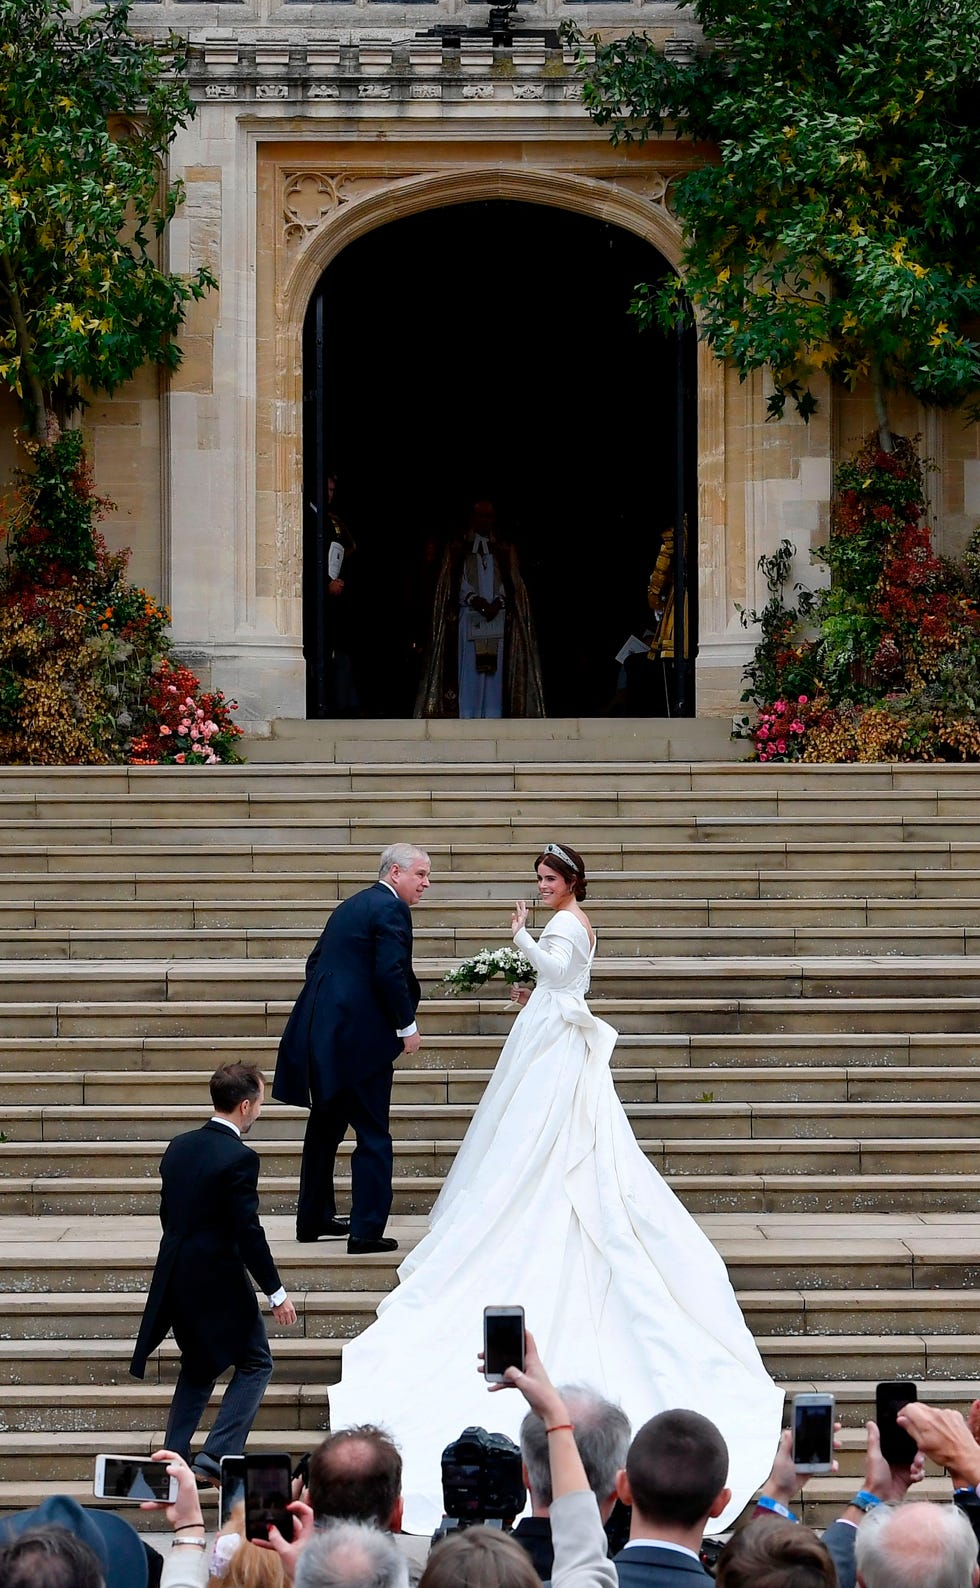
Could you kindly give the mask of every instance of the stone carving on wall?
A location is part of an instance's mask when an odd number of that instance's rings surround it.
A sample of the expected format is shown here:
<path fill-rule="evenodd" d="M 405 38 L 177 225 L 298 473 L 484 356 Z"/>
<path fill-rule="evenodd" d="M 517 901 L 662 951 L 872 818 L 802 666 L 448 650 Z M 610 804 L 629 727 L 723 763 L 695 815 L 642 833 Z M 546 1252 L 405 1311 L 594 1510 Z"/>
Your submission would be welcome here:
<path fill-rule="evenodd" d="M 529 101 L 542 100 L 544 96 L 544 84 L 533 83 L 514 83 L 513 88 L 513 96 L 516 100 Z"/>
<path fill-rule="evenodd" d="M 341 89 L 336 83 L 314 82 L 308 86 L 307 97 L 311 100 L 339 100 L 341 96 Z"/>
<path fill-rule="evenodd" d="M 286 82 L 259 82 L 256 86 L 256 98 L 260 100 L 286 100 L 289 96 L 289 88 Z"/>
<path fill-rule="evenodd" d="M 366 82 L 358 85 L 358 98 L 368 100 L 389 100 L 392 95 L 392 85 L 374 82 Z"/>
<path fill-rule="evenodd" d="M 672 190 L 680 173 L 676 171 L 666 171 L 651 169 L 643 172 L 618 172 L 604 176 L 605 180 L 614 182 L 616 186 L 636 194 L 666 213 L 673 215 Z"/>
<path fill-rule="evenodd" d="M 205 86 L 205 96 L 211 100 L 234 100 L 238 98 L 238 84 L 233 82 L 210 81 Z"/>
<path fill-rule="evenodd" d="M 465 84 L 462 89 L 462 95 L 463 99 L 480 100 L 493 100 L 494 92 L 492 84 Z"/>
<path fill-rule="evenodd" d="M 411 98 L 417 100 L 439 100 L 442 95 L 442 86 L 438 83 L 413 83 L 410 90 Z"/>
<path fill-rule="evenodd" d="M 384 177 L 359 176 L 347 173 L 329 173 L 317 170 L 304 169 L 299 171 L 283 171 L 282 178 L 283 240 L 288 268 L 305 248 L 310 240 L 335 214 L 340 208 L 376 192 L 388 183 Z"/>

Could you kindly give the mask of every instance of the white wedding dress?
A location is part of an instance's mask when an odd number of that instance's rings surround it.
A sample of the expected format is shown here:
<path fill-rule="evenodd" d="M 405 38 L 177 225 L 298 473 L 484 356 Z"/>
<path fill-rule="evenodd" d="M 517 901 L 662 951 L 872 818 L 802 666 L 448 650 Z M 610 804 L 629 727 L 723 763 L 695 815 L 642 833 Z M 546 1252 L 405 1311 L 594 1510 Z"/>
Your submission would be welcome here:
<path fill-rule="evenodd" d="M 770 1471 L 779 1435 L 783 1394 L 771 1381 L 741 1315 L 721 1258 L 640 1150 L 614 1088 L 609 1067 L 617 1033 L 585 1004 L 594 949 L 583 924 L 568 910 L 554 913 L 537 944 L 524 929 L 514 940 L 538 970 L 537 986 L 515 1023 L 432 1213 L 429 1232 L 399 1267 L 399 1286 L 381 1302 L 376 1323 L 344 1347 L 342 1382 L 330 1391 L 331 1426 L 379 1422 L 395 1436 L 404 1456 L 405 1529 L 429 1533 L 442 1516 L 440 1456 L 443 1448 L 473 1423 L 515 1437 L 527 1405 L 517 1391 L 489 1392 L 477 1369 L 484 1306 L 520 1304 L 553 1382 L 589 1384 L 624 1407 L 635 1429 L 664 1408 L 691 1407 L 714 1421 L 728 1442 L 733 1503 L 712 1530 L 730 1523 Z"/>

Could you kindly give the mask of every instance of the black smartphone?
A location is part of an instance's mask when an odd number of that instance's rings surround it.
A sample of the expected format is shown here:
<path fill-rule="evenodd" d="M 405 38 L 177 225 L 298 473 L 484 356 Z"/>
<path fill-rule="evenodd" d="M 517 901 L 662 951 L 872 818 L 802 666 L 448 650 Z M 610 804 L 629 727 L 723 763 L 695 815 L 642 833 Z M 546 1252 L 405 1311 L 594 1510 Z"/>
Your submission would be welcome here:
<path fill-rule="evenodd" d="M 918 1452 L 917 1443 L 911 1435 L 897 1424 L 897 1414 L 905 1406 L 917 1400 L 917 1385 L 907 1381 L 887 1381 L 876 1385 L 875 1401 L 876 1407 L 875 1419 L 880 1437 L 881 1452 L 888 1465 L 903 1467 L 911 1465 Z"/>
<path fill-rule="evenodd" d="M 219 1528 L 227 1525 L 235 1505 L 244 1500 L 244 1456 L 225 1456 L 220 1459 L 221 1480 L 219 1510 Z"/>
<path fill-rule="evenodd" d="M 523 1372 L 525 1358 L 524 1343 L 525 1321 L 523 1306 L 487 1306 L 484 1311 L 484 1373 L 488 1382 L 502 1382 L 507 1368 L 513 1366 Z"/>
<path fill-rule="evenodd" d="M 275 1525 L 284 1539 L 293 1540 L 293 1515 L 286 1508 L 291 1502 L 291 1483 L 292 1461 L 290 1455 L 285 1453 L 247 1454 L 243 1457 L 245 1520 L 245 1535 L 248 1540 L 260 1539 L 267 1540 L 269 1525 Z"/>
<path fill-rule="evenodd" d="M 833 1446 L 835 1401 L 832 1393 L 801 1393 L 792 1399 L 793 1462 L 797 1470 L 809 1473 L 831 1473 L 833 1465 Z"/>

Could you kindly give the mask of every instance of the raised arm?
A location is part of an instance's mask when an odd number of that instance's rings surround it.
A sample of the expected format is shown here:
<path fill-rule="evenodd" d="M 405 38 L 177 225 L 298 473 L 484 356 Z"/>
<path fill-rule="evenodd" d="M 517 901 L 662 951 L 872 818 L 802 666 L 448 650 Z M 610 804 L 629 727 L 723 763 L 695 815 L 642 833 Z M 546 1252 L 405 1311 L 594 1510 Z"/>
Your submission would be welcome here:
<path fill-rule="evenodd" d="M 523 953 L 539 973 L 546 966 L 556 967 L 560 974 L 568 967 L 572 957 L 573 945 L 570 939 L 563 935 L 554 933 L 537 943 L 531 936 L 522 922 L 513 932 L 514 945 Z M 512 921 L 517 919 L 516 911 Z"/>

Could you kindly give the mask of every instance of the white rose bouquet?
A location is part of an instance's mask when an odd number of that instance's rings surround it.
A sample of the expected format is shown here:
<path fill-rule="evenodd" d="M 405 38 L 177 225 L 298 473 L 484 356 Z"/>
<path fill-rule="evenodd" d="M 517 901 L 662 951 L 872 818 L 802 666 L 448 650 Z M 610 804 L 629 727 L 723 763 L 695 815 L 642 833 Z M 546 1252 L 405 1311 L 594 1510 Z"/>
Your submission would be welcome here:
<path fill-rule="evenodd" d="M 495 977 L 500 976 L 508 986 L 520 985 L 533 987 L 536 981 L 536 972 L 528 959 L 518 950 L 512 947 L 503 947 L 496 949 L 483 948 L 474 956 L 464 961 L 455 969 L 447 973 L 443 979 L 453 995 L 462 996 L 478 990 Z"/>

